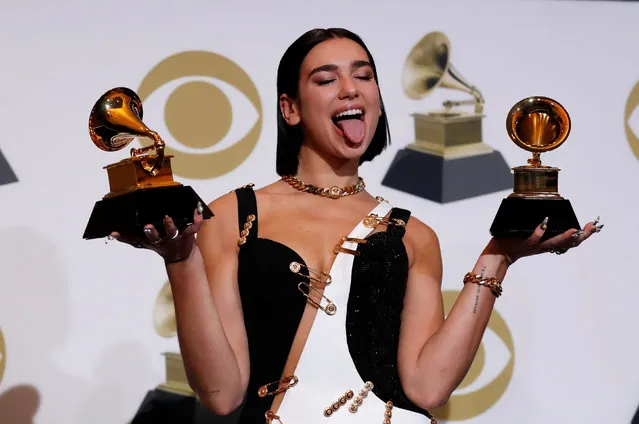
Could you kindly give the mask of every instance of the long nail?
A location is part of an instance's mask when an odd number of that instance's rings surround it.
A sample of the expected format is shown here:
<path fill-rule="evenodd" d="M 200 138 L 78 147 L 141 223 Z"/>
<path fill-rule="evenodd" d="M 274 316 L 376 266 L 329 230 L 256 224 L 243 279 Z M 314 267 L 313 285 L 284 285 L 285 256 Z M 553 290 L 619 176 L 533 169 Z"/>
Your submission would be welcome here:
<path fill-rule="evenodd" d="M 202 203 L 198 201 L 197 207 L 197 211 L 198 215 L 202 215 L 204 209 Z"/>
<path fill-rule="evenodd" d="M 598 215 L 597 218 L 593 221 L 593 225 L 597 226 L 598 222 L 599 224 L 600 218 Z"/>
<path fill-rule="evenodd" d="M 594 230 L 594 232 L 600 232 L 601 230 L 604 226 L 604 224 L 600 224 L 602 225 L 597 225 Z"/>
<path fill-rule="evenodd" d="M 541 227 L 542 231 L 545 231 L 547 228 L 548 219 L 550 218 L 546 217 L 545 217 L 541 224 Z"/>
<path fill-rule="evenodd" d="M 576 239 L 580 237 L 584 232 L 583 230 L 579 230 L 574 233 L 573 232 L 572 238 Z"/>

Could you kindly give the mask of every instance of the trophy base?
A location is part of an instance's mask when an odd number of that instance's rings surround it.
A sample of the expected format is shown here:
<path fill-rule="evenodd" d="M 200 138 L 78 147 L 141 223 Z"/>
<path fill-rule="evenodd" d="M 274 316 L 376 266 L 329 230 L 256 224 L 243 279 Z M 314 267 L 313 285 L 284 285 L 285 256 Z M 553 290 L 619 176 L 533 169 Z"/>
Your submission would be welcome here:
<path fill-rule="evenodd" d="M 160 385 L 154 390 L 148 391 L 131 424 L 211 424 L 236 423 L 243 406 L 238 407 L 234 412 L 227 416 L 216 416 L 199 402 L 194 395 L 188 383 L 181 354 L 172 352 L 165 352 L 166 382 Z"/>
<path fill-rule="evenodd" d="M 3 185 L 19 181 L 16 175 L 12 169 L 9 163 L 4 156 L 0 150 L 0 185 Z"/>
<path fill-rule="evenodd" d="M 143 227 L 148 224 L 153 224 L 161 235 L 165 235 L 163 219 L 167 214 L 172 218 L 176 227 L 182 232 L 193 220 L 193 216 L 199 200 L 204 208 L 203 214 L 204 220 L 215 216 L 207 205 L 190 186 L 175 185 L 171 186 L 136 190 L 131 192 L 113 197 L 108 197 L 96 202 L 90 217 L 83 236 L 86 240 L 106 237 L 114 231 L 126 236 L 138 237 L 143 236 Z"/>
<path fill-rule="evenodd" d="M 636 411 L 634 417 L 632 419 L 631 424 L 639 424 L 639 406 Z M 638 153 L 639 155 L 639 152 Z"/>
<path fill-rule="evenodd" d="M 495 237 L 529 237 L 547 216 L 548 218 L 547 228 L 542 240 L 558 235 L 570 229 L 580 229 L 581 227 L 569 200 L 561 198 L 544 198 L 508 197 L 503 199 L 490 229 L 491 235 Z"/>
<path fill-rule="evenodd" d="M 195 423 L 195 413 L 197 401 L 194 397 L 167 392 L 159 389 L 155 389 L 147 392 L 145 397 L 130 424 L 134 424 L 181 423 Z"/>
<path fill-rule="evenodd" d="M 186 374 L 182 357 L 180 353 L 170 352 L 164 352 L 165 360 L 165 364 L 166 382 L 158 386 L 157 389 L 186 396 L 195 396 L 189 384 Z"/>
<path fill-rule="evenodd" d="M 241 406 L 235 411 L 228 415 L 224 416 L 217 416 L 202 405 L 196 398 L 163 391 L 158 389 L 148 391 L 141 404 L 129 424 L 237 424 L 242 408 Z"/>
<path fill-rule="evenodd" d="M 398 151 L 383 180 L 382 185 L 426 199 L 440 203 L 444 203 L 461 200 L 508 189 L 512 189 L 512 182 L 511 169 L 499 152 L 494 150 L 488 153 L 463 157 L 446 158 L 442 156 L 409 148 Z"/>

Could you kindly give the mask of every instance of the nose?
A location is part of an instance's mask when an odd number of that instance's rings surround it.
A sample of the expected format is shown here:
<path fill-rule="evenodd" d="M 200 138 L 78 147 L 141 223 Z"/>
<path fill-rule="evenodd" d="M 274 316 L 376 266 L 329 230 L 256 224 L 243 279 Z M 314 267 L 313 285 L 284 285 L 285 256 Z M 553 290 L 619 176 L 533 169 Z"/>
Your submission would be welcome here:
<path fill-rule="evenodd" d="M 352 78 L 348 77 L 342 79 L 342 83 L 340 97 L 345 98 L 352 99 L 358 95 L 358 91 L 356 86 Z"/>

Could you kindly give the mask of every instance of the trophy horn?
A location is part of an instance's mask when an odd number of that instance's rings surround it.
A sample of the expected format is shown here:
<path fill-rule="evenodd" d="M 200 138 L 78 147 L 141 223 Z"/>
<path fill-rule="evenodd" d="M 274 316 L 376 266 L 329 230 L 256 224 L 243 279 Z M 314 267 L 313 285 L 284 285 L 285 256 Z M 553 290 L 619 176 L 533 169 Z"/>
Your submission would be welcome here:
<path fill-rule="evenodd" d="M 167 281 L 161 289 L 157 296 L 153 312 L 153 317 L 154 327 L 157 334 L 162 337 L 167 338 L 174 337 L 177 333 L 177 327 L 175 315 L 175 310 L 170 283 Z"/>
<path fill-rule="evenodd" d="M 456 69 L 450 61 L 451 44 L 447 36 L 440 32 L 431 32 L 422 38 L 410 51 L 404 65 L 402 83 L 405 94 L 411 99 L 420 99 L 437 87 L 440 87 L 463 91 L 473 96 L 474 100 L 456 101 L 446 101 L 442 104 L 448 109 L 463 104 L 474 104 L 476 113 L 481 114 L 483 110 L 484 99 L 480 91 L 474 86 L 466 81 Z"/>
<path fill-rule="evenodd" d="M 554 150 L 566 141 L 570 133 L 571 127 L 571 119 L 565 108 L 558 101 L 542 96 L 531 96 L 516 103 L 510 110 L 506 120 L 506 127 L 508 135 L 517 146 L 525 150 L 533 153 L 533 157 L 527 161 L 533 167 L 541 166 L 540 156 L 542 152 Z"/>
<path fill-rule="evenodd" d="M 153 144 L 139 149 L 131 148 L 131 157 L 136 158 L 143 153 L 152 150 L 156 150 L 156 156 L 147 155 L 141 158 L 141 164 L 145 171 L 154 176 L 158 174 L 164 160 L 164 142 L 156 132 L 148 128 L 142 121 L 143 113 L 142 103 L 138 95 L 132 90 L 125 87 L 117 87 L 108 91 L 101 96 L 92 108 L 89 119 L 89 133 L 94 144 L 102 150 L 110 152 L 117 151 L 127 146 L 136 137 L 144 137 L 153 140 Z"/>

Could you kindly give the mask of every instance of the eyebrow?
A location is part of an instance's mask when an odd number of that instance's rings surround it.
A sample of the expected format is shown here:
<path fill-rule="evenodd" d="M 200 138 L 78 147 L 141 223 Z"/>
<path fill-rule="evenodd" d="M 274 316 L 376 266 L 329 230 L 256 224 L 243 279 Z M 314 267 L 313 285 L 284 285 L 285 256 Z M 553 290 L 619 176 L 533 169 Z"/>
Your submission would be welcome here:
<path fill-rule="evenodd" d="M 333 72 L 338 69 L 337 65 L 331 64 L 326 64 L 328 65 L 323 65 L 313 69 L 308 76 L 311 76 L 316 73 L 321 72 Z M 370 62 L 363 60 L 358 60 L 351 62 L 351 69 L 356 69 L 368 66 L 372 68 Z"/>

